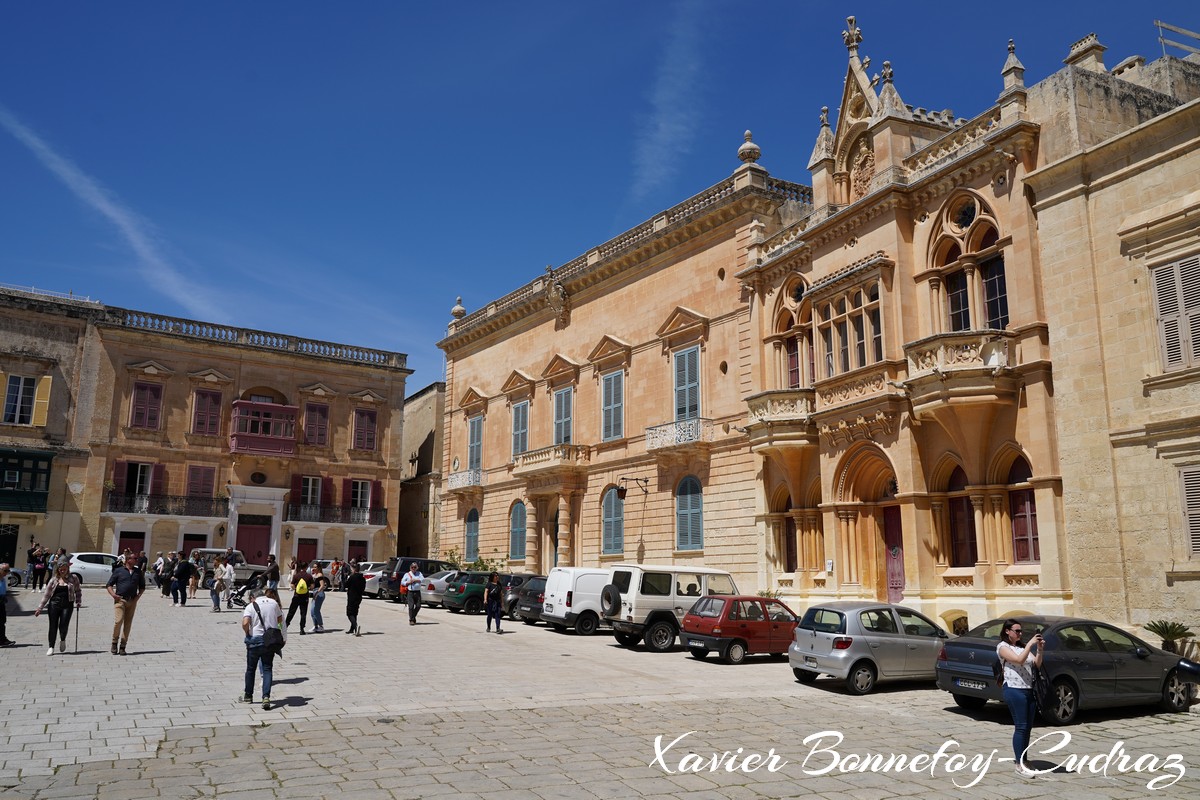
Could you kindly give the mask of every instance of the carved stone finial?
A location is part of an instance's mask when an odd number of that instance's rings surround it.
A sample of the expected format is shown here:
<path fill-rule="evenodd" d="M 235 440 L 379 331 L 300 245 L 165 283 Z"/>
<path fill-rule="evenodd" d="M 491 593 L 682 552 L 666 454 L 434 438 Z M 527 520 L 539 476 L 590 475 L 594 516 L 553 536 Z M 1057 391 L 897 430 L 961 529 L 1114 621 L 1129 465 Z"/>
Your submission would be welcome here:
<path fill-rule="evenodd" d="M 824 105 L 821 109 L 820 119 L 820 123 L 822 127 L 829 127 L 829 118 L 828 120 L 829 107 Z"/>
<path fill-rule="evenodd" d="M 466 314 L 466 310 L 462 304 L 462 296 L 457 297 L 455 306 L 451 310 L 451 314 L 456 320 L 463 318 Z"/>
<path fill-rule="evenodd" d="M 885 61 L 883 65 L 882 78 L 885 84 L 890 84 L 893 82 L 894 72 L 889 61 Z"/>
<path fill-rule="evenodd" d="M 752 141 L 752 132 L 748 130 L 744 132 L 744 142 L 739 148 L 737 153 L 738 157 L 743 163 L 750 164 L 755 163 L 761 156 L 761 148 Z"/>
<path fill-rule="evenodd" d="M 1015 53 L 1015 44 L 1014 40 L 1010 38 L 1008 44 L 1008 51 L 1010 55 Z"/>
<path fill-rule="evenodd" d="M 547 275 L 547 284 L 545 292 L 547 303 L 556 316 L 556 328 L 560 326 L 564 327 L 569 323 L 570 311 L 570 298 L 562 282 L 555 278 L 552 266 L 547 265 L 546 269 Z"/>
<path fill-rule="evenodd" d="M 855 55 L 857 50 L 858 45 L 862 43 L 862 33 L 861 29 L 857 27 L 854 15 L 847 18 L 847 24 L 848 28 L 842 33 L 844 43 L 851 55 Z"/>

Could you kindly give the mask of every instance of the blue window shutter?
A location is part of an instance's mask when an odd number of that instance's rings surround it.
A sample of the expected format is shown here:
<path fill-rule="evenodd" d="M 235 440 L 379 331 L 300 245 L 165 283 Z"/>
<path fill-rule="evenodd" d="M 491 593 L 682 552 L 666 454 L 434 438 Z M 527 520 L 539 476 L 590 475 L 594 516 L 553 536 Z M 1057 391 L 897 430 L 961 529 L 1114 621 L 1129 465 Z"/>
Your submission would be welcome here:
<path fill-rule="evenodd" d="M 513 433 L 512 456 L 520 455 L 528 450 L 528 424 L 529 402 L 524 401 L 514 405 L 512 409 L 513 421 Z"/>
<path fill-rule="evenodd" d="M 697 550 L 703 548 L 702 492 L 699 480 L 692 476 L 688 476 L 680 483 L 676 496 L 677 536 L 677 550 Z"/>
<path fill-rule="evenodd" d="M 623 531 L 623 500 L 619 497 L 616 487 L 612 487 L 605 493 L 603 501 L 603 529 L 602 546 L 604 554 L 618 554 L 624 552 Z"/>
<path fill-rule="evenodd" d="M 555 444 L 570 444 L 572 439 L 572 399 L 573 389 L 569 387 L 555 392 Z"/>
<path fill-rule="evenodd" d="M 482 416 L 477 416 L 469 419 L 467 469 L 481 469 L 481 463 Z"/>
<path fill-rule="evenodd" d="M 468 562 L 472 562 L 478 559 L 479 555 L 478 543 L 479 529 L 479 512 L 475 509 L 471 509 L 466 517 L 465 534 L 465 558 Z"/>
<path fill-rule="evenodd" d="M 602 381 L 602 439 L 607 440 L 623 438 L 623 371 L 618 371 L 605 376 Z"/>
<path fill-rule="evenodd" d="M 525 505 L 519 501 L 513 506 L 510 517 L 510 537 L 509 558 L 514 559 L 524 559 L 526 554 L 526 522 L 527 514 Z"/>
<path fill-rule="evenodd" d="M 699 416 L 699 384 L 698 363 L 699 347 L 693 347 L 675 354 L 675 400 L 676 404 L 675 415 L 676 421 L 693 419 Z"/>

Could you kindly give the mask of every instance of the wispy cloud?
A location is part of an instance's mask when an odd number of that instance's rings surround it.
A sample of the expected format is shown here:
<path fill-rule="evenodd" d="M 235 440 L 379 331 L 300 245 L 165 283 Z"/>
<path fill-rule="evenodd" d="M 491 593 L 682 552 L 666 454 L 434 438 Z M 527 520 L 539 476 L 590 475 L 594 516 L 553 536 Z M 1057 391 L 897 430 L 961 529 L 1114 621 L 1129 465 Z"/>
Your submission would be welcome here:
<path fill-rule="evenodd" d="M 22 122 L 6 108 L 0 105 L 0 125 L 30 150 L 42 165 L 64 184 L 77 199 L 97 212 L 111 223 L 136 256 L 138 272 L 150 287 L 179 304 L 191 315 L 207 320 L 223 322 L 226 316 L 215 301 L 208 300 L 202 288 L 187 279 L 182 273 L 162 252 L 163 247 L 149 222 L 123 204 L 111 193 L 67 158 L 59 154 L 41 137 Z"/>
<path fill-rule="evenodd" d="M 689 149 L 694 138 L 698 114 L 696 105 L 697 87 L 702 66 L 701 47 L 702 40 L 701 15 L 698 8 L 686 2 L 679 2 L 675 6 L 667 36 L 651 89 L 649 98 L 651 109 L 635 140 L 633 165 L 634 175 L 626 205 L 640 204 L 677 173 L 681 158 Z"/>

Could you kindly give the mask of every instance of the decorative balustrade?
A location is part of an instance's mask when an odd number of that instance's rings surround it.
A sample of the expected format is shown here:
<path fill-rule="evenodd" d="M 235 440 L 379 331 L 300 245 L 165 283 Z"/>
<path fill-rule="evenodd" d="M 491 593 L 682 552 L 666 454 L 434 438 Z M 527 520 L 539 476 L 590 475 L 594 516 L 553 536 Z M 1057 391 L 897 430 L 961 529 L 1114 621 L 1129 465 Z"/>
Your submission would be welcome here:
<path fill-rule="evenodd" d="M 849 402 L 860 400 L 869 396 L 883 393 L 887 389 L 889 379 L 893 377 L 889 366 L 865 372 L 859 371 L 843 377 L 822 381 L 817 390 L 817 399 L 819 407 L 823 409 Z"/>
<path fill-rule="evenodd" d="M 974 331 L 941 334 L 905 345 L 905 353 L 908 360 L 910 380 L 924 373 L 946 372 L 961 369 L 998 369 L 1009 367 L 1009 344 L 1012 334 L 1000 331 Z"/>
<path fill-rule="evenodd" d="M 364 508 L 305 504 L 288 504 L 286 512 L 286 520 L 294 522 L 310 522 L 334 524 L 349 524 L 382 526 L 387 524 L 387 509 L 383 507 L 373 508 Z"/>
<path fill-rule="evenodd" d="M 223 518 L 228 516 L 229 502 L 227 498 L 196 496 L 183 496 L 147 494 L 121 494 L 110 492 L 104 496 L 103 507 L 105 512 L 114 513 L 212 518 Z"/>
<path fill-rule="evenodd" d="M 767 178 L 766 182 L 768 190 L 786 200 L 793 200 L 811 206 L 813 202 L 813 191 L 811 187 L 774 178 Z"/>
<path fill-rule="evenodd" d="M 811 389 L 770 390 L 747 398 L 748 412 L 748 420 L 751 425 L 766 422 L 807 422 L 815 408 L 815 391 Z"/>
<path fill-rule="evenodd" d="M 447 486 L 450 491 L 471 491 L 481 489 L 484 484 L 484 472 L 480 469 L 476 468 L 453 473 L 448 476 Z"/>
<path fill-rule="evenodd" d="M 590 448 L 583 445 L 560 444 L 524 452 L 513 457 L 514 473 L 564 467 L 584 466 L 589 462 Z"/>
<path fill-rule="evenodd" d="M 655 451 L 683 447 L 711 442 L 716 438 L 712 419 L 702 418 L 695 418 L 663 424 L 646 429 L 646 451 Z"/>
<path fill-rule="evenodd" d="M 288 352 L 351 363 L 391 367 L 403 369 L 406 365 L 406 354 L 315 340 L 256 330 L 228 326 L 124 309 L 112 309 L 116 320 L 122 327 L 171 334 L 194 339 L 239 345 L 258 349 Z"/>
<path fill-rule="evenodd" d="M 964 123 L 905 159 L 905 166 L 909 169 L 909 183 L 915 183 L 934 171 L 944 162 L 951 158 L 959 158 L 985 146 L 984 138 L 1000 122 L 1000 110 L 997 106 Z"/>

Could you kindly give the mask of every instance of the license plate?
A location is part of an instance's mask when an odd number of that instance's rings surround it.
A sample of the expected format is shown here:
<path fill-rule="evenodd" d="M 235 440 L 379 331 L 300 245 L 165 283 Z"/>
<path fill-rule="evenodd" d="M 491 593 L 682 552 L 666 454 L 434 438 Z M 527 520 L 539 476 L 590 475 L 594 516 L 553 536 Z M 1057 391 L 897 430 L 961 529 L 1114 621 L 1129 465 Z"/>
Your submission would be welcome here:
<path fill-rule="evenodd" d="M 987 690 L 987 685 L 985 682 L 974 680 L 959 678 L 955 678 L 954 682 L 956 686 L 976 690 Z"/>
<path fill-rule="evenodd" d="M 817 664 L 815 657 L 808 656 L 804 657 L 805 666 L 810 666 L 815 667 Z"/>
<path fill-rule="evenodd" d="M 545 604 L 544 609 L 545 613 L 552 613 L 553 611 L 553 605 L 549 603 Z"/>
<path fill-rule="evenodd" d="M 704 647 L 704 643 L 700 641 L 696 640 L 688 640 L 688 647 Z"/>

